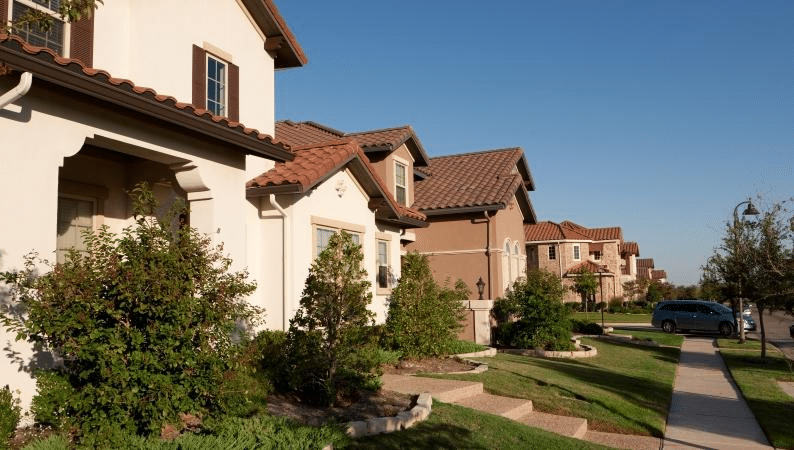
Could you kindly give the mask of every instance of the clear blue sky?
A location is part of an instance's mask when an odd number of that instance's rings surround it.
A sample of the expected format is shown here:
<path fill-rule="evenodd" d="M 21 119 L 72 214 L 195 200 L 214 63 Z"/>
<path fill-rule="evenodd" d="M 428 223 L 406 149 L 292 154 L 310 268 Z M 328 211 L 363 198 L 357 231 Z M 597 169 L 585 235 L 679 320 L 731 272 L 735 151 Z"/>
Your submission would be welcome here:
<path fill-rule="evenodd" d="M 649 1 L 411 0 L 275 0 L 310 61 L 306 67 L 279 72 L 276 77 L 277 119 L 314 120 L 348 132 L 411 124 L 431 156 L 515 146 L 523 147 L 537 186 L 530 195 L 539 220 L 570 220 L 588 227 L 622 226 L 625 240 L 638 241 L 642 258 L 653 258 L 675 284 L 693 284 L 700 280 L 700 267 L 718 244 L 735 206 L 749 196 L 771 202 L 794 196 L 794 1 L 746 1 L 724 0 Z"/>

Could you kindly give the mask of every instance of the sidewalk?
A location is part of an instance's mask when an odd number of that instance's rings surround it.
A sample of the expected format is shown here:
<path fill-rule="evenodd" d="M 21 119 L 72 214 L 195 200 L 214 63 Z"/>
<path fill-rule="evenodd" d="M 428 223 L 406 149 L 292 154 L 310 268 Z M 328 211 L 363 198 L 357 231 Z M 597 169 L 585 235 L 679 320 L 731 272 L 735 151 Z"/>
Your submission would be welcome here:
<path fill-rule="evenodd" d="M 687 337 L 683 343 L 663 445 L 664 450 L 681 449 L 723 449 L 727 450 L 752 449 L 772 449 L 758 423 L 730 377 L 721 357 L 718 353 L 714 338 L 708 337 Z"/>

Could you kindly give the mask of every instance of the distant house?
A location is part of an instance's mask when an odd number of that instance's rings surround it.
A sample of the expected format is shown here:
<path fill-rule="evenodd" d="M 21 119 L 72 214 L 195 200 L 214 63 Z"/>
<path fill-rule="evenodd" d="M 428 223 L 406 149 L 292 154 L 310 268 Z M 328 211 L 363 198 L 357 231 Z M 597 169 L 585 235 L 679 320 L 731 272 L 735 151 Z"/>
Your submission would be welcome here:
<path fill-rule="evenodd" d="M 526 255 L 524 249 L 524 226 L 534 224 L 536 217 L 528 192 L 534 190 L 534 183 L 523 150 L 518 147 L 430 158 L 428 169 L 423 169 L 416 182 L 413 207 L 427 216 L 429 227 L 416 231 L 416 240 L 408 244 L 405 249 L 428 255 L 434 275 L 439 282 L 463 280 L 477 297 L 476 284 L 480 278 L 484 283 L 484 298 L 493 299 L 503 296 L 506 289 L 526 272 Z"/>
<path fill-rule="evenodd" d="M 612 298 L 624 296 L 622 283 L 632 276 L 631 272 L 636 262 L 635 256 L 639 253 L 638 246 L 634 242 L 624 243 L 621 227 L 588 228 L 569 221 L 558 223 L 545 221 L 532 225 L 525 225 L 525 240 L 529 269 L 543 269 L 559 275 L 567 288 L 563 301 L 570 302 L 581 301 L 580 296 L 572 290 L 576 279 L 583 270 L 593 272 L 599 279 L 601 284 L 596 294 L 596 301 L 608 301 Z"/>
<path fill-rule="evenodd" d="M 651 280 L 652 278 L 652 272 L 655 267 L 654 260 L 651 258 L 645 258 L 636 260 L 637 266 L 637 278 Z"/>
<path fill-rule="evenodd" d="M 69 24 L 59 21 L 56 1 L 0 0 L 0 20 L 4 23 L 34 9 L 56 18 L 47 34 L 37 29 L 24 29 L 14 36 L 0 34 L 0 153 L 0 198 L 7 214 L 0 215 L 0 262 L 4 270 L 20 268 L 24 255 L 33 250 L 51 261 L 61 261 L 69 248 L 84 249 L 80 232 L 106 225 L 116 233 L 133 222 L 127 191 L 139 181 L 149 182 L 160 200 L 183 198 L 190 208 L 189 224 L 212 237 L 234 261 L 236 270 L 248 266 L 257 251 L 248 245 L 248 235 L 260 220 L 257 205 L 245 199 L 244 184 L 257 174 L 296 157 L 287 147 L 274 141 L 274 70 L 303 66 L 307 59 L 271 0 L 240 0 L 236 2 L 202 2 L 200 9 L 188 2 L 105 1 L 93 17 Z M 0 379 L 21 391 L 23 404 L 26 408 L 36 388 L 29 371 L 39 363 L 31 349 L 0 329 L 0 345 L 10 351 L 0 361 Z M 261 298 L 252 297 L 252 303 L 261 303 Z"/>

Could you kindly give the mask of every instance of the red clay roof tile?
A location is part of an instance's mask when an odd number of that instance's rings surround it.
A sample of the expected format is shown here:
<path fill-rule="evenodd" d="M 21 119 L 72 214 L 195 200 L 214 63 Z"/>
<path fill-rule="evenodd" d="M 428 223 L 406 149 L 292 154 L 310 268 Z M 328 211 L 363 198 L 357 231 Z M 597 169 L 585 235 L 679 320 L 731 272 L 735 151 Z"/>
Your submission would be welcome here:
<path fill-rule="evenodd" d="M 529 242 L 546 241 L 560 241 L 564 240 L 579 241 L 591 241 L 591 238 L 580 230 L 568 227 L 563 227 L 559 224 L 548 221 L 544 221 L 536 224 L 524 224 L 525 241 Z"/>
<path fill-rule="evenodd" d="M 506 206 L 524 181 L 521 175 L 516 170 L 516 166 L 523 156 L 523 152 L 519 147 L 431 158 L 428 169 L 422 171 L 429 175 L 426 179 L 415 181 L 414 208 L 424 211 L 487 206 Z"/>
<path fill-rule="evenodd" d="M 630 241 L 624 243 L 620 246 L 619 253 L 622 255 L 631 255 L 640 256 L 639 247 L 638 243 Z"/>
<path fill-rule="evenodd" d="M 598 273 L 600 271 L 605 274 L 613 274 L 606 266 L 597 264 L 589 260 L 587 260 L 568 269 L 565 275 L 571 275 L 578 274 L 586 270 L 594 273 Z"/>

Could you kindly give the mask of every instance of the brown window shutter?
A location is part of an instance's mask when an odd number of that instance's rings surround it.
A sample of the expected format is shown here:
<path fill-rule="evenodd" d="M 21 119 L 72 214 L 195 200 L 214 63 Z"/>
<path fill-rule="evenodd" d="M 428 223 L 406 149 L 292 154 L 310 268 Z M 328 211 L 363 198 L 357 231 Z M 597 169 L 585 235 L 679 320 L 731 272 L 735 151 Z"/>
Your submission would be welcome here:
<path fill-rule="evenodd" d="M 206 109 L 206 51 L 198 46 L 193 45 L 192 84 L 192 103 L 197 108 Z"/>
<path fill-rule="evenodd" d="M 8 12 L 9 0 L 0 0 L 0 24 L 1 24 L 5 25 L 7 21 L 8 16 Z"/>
<path fill-rule="evenodd" d="M 231 63 L 228 63 L 229 72 L 228 73 L 228 118 L 233 121 L 239 121 L 239 67 Z"/>
<path fill-rule="evenodd" d="M 71 23 L 70 50 L 70 57 L 79 60 L 89 67 L 93 67 L 93 53 L 94 17 L 92 13 L 91 17 L 85 18 Z"/>

